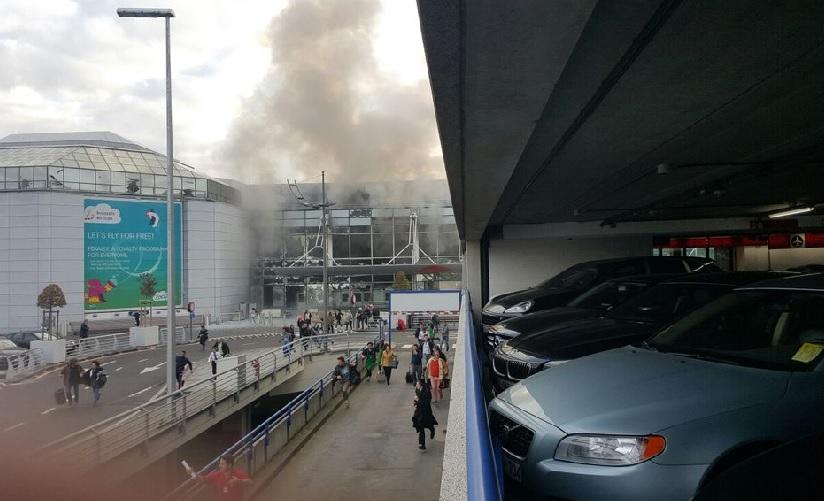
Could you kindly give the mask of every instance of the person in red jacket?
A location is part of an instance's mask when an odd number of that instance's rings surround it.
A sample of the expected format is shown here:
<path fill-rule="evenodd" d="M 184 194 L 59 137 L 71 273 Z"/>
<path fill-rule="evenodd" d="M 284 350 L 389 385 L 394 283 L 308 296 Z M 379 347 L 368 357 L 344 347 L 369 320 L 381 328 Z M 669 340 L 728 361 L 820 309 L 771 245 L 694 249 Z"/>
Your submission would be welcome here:
<path fill-rule="evenodd" d="M 224 455 L 220 457 L 218 469 L 207 474 L 197 477 L 202 481 L 211 485 L 215 488 L 217 495 L 216 499 L 219 501 L 242 501 L 244 498 L 244 486 L 252 481 L 246 473 L 241 470 L 234 468 L 234 458 L 229 455 Z M 189 468 L 189 474 L 196 475 L 193 469 Z"/>

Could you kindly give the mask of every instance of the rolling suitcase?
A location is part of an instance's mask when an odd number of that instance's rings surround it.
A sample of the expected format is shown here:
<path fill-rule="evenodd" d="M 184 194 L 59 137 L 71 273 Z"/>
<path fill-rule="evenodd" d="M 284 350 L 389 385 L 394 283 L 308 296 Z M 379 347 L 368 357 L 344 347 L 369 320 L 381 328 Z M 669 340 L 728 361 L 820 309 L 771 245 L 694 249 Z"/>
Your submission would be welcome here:
<path fill-rule="evenodd" d="M 58 405 L 64 405 L 66 402 L 66 398 L 64 389 L 61 388 L 61 389 L 56 390 L 54 396 L 55 400 Z"/>

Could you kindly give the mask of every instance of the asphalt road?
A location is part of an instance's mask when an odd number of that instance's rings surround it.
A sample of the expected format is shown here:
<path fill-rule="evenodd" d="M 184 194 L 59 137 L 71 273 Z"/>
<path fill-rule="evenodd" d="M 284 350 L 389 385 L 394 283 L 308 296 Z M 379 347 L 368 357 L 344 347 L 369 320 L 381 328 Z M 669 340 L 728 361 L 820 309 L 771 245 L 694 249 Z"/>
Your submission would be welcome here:
<path fill-rule="evenodd" d="M 59 406 L 55 403 L 54 392 L 63 386 L 59 368 L 15 384 L 9 384 L 0 388 L 0 450 L 7 451 L 19 447 L 30 450 L 145 403 L 161 394 L 165 387 L 165 348 L 161 347 L 102 357 L 98 357 L 108 376 L 108 381 L 103 390 L 101 401 L 97 407 L 92 407 L 92 390 L 81 385 L 80 405 L 74 406 Z M 279 348 L 281 340 L 279 335 L 262 337 L 249 335 L 247 330 L 247 336 L 228 340 L 233 355 Z M 243 336 L 244 329 L 239 328 L 217 332 L 213 331 L 204 352 L 197 343 L 178 347 L 186 350 L 197 374 L 207 368 L 208 348 L 217 337 Z M 353 343 L 364 340 L 374 334 L 354 334 L 351 339 Z M 85 362 L 84 368 L 91 363 Z"/>

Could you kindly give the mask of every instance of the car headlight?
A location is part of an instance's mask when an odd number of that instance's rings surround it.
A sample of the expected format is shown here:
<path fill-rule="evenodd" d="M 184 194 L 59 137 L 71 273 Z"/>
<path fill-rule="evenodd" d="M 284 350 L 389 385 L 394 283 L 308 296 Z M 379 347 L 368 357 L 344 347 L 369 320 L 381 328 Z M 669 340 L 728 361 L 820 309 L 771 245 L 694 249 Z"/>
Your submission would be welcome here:
<path fill-rule="evenodd" d="M 558 360 L 554 361 L 549 361 L 545 363 L 544 363 L 543 367 L 548 369 L 549 368 L 561 365 L 569 361 L 570 360 Z"/>
<path fill-rule="evenodd" d="M 555 454 L 555 459 L 562 461 L 596 465 L 623 466 L 638 464 L 658 455 L 665 450 L 666 443 L 664 437 L 658 435 L 636 436 L 580 435 L 569 435 L 560 441 Z"/>
<path fill-rule="evenodd" d="M 490 303 L 484 307 L 483 311 L 489 314 L 491 314 L 495 315 L 503 313 L 505 309 L 502 305 Z"/>
<path fill-rule="evenodd" d="M 531 301 L 524 301 L 516 304 L 504 310 L 504 313 L 510 314 L 517 313 L 525 313 L 531 309 L 535 302 Z"/>

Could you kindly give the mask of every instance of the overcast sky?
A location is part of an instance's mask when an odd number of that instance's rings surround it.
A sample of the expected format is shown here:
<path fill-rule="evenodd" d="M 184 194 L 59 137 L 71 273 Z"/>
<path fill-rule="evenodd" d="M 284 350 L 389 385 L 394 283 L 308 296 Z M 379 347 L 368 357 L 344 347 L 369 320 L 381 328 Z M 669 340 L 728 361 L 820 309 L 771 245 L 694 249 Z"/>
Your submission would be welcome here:
<path fill-rule="evenodd" d="M 116 18 L 116 7 L 171 7 L 177 16 L 172 22 L 172 47 L 175 142 L 175 157 L 215 176 L 243 177 L 243 171 L 232 171 L 226 158 L 243 122 L 248 127 L 258 99 L 279 90 L 274 82 L 280 64 L 272 46 L 279 39 L 272 34 L 284 9 L 303 10 L 304 15 L 318 15 L 318 9 L 346 5 L 339 0 L 298 0 L 294 5 L 285 0 L 1 0 L 0 29 L 0 137 L 10 133 L 109 130 L 155 150 L 165 153 L 163 29 L 162 20 Z M 365 9 L 375 7 L 374 24 L 365 30 L 374 61 L 362 71 L 375 72 L 391 97 L 426 94 L 424 148 L 442 171 L 416 9 L 415 0 L 351 0 Z M 300 152 L 287 151 L 266 171 L 275 176 L 295 174 L 287 164 Z M 314 35 L 309 33 L 300 42 L 311 46 Z M 315 14 L 301 2 L 315 4 Z M 288 149 L 293 145 L 287 141 L 278 147 Z"/>

